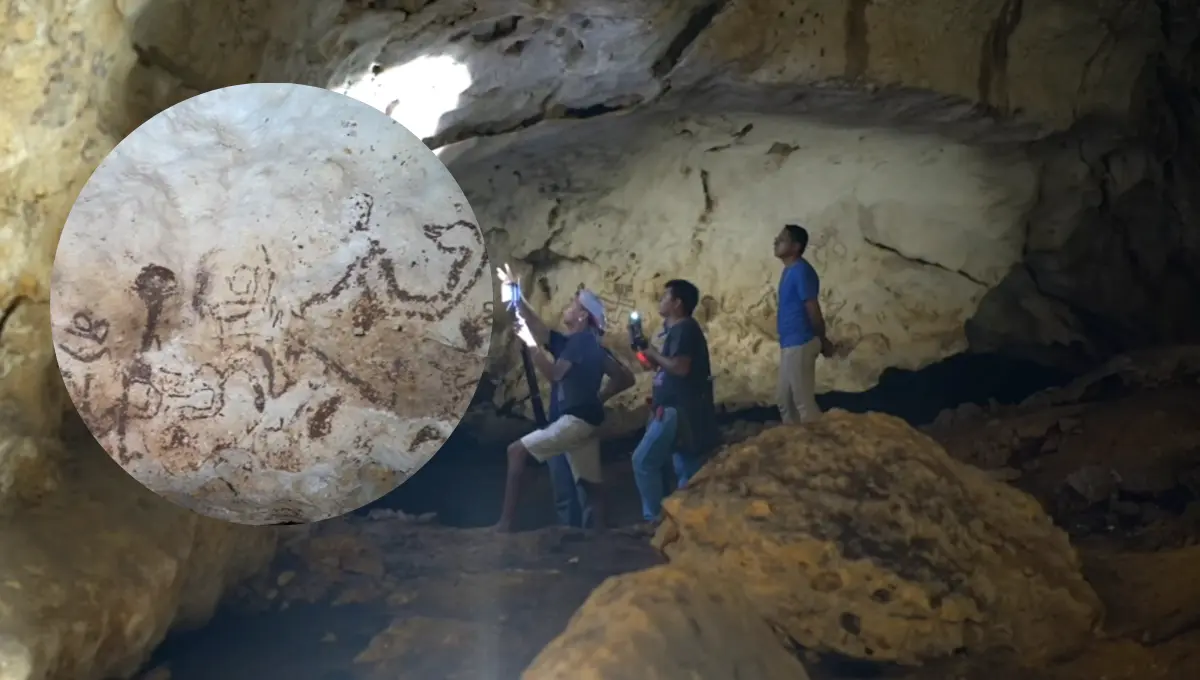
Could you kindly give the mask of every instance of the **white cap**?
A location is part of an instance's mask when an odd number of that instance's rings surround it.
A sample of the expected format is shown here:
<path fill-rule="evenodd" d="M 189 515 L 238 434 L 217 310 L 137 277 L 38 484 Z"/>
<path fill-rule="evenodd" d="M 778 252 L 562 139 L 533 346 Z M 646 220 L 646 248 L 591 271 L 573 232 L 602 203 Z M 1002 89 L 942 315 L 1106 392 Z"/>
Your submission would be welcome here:
<path fill-rule="evenodd" d="M 577 298 L 585 310 L 590 314 L 599 330 L 602 332 L 606 330 L 606 321 L 604 304 L 600 298 L 590 290 L 585 289 L 578 292 Z"/>

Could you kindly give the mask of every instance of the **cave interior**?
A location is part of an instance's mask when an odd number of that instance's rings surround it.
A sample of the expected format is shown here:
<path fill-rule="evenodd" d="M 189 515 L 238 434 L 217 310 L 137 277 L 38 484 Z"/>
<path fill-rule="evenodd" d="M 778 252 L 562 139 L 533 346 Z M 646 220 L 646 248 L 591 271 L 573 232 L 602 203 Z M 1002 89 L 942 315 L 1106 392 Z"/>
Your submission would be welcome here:
<path fill-rule="evenodd" d="M 1200 6 L 1192 0 L 797 2 L 790 0 L 512 0 L 218 0 L 66 0 L 39 7 L 8 0 L 1 71 L 13 73 L 6 107 L 0 273 L 0 680 L 466 678 L 1004 678 L 1169 680 L 1200 677 L 1200 217 L 1194 203 L 1200 183 Z M 505 444 L 529 428 L 529 396 L 509 329 L 497 317 L 489 364 L 469 413 L 440 453 L 395 492 L 343 518 L 295 528 L 232 527 L 200 518 L 141 489 L 101 451 L 74 414 L 55 367 L 46 319 L 54 244 L 76 194 L 109 149 L 153 115 L 196 94 L 246 82 L 296 82 L 333 89 L 388 113 L 436 150 L 472 202 L 494 261 L 514 264 L 538 309 L 554 315 L 582 283 L 604 292 L 614 317 L 653 303 L 666 279 L 682 275 L 700 285 L 725 445 L 709 476 L 682 492 L 653 540 L 641 531 L 629 455 L 640 434 L 648 375 L 612 409 L 616 427 L 603 447 L 619 527 L 601 535 L 557 526 L 545 467 L 532 467 L 517 535 L 489 534 L 500 504 Z M 792 220 L 808 227 L 835 356 L 818 364 L 819 404 L 851 414 L 784 442 L 776 436 L 773 234 Z M 850 512 L 837 495 L 747 460 L 795 468 L 865 494 Z M 896 503 L 913 523 L 870 521 L 872 499 Z M 944 486 L 921 481 L 925 455 L 947 460 Z M 888 598 L 856 589 L 857 578 L 893 583 Z M 1047 620 L 1061 623 L 1063 643 L 1037 637 Z M 1019 595 L 997 596 L 1017 579 L 1033 583 Z"/>

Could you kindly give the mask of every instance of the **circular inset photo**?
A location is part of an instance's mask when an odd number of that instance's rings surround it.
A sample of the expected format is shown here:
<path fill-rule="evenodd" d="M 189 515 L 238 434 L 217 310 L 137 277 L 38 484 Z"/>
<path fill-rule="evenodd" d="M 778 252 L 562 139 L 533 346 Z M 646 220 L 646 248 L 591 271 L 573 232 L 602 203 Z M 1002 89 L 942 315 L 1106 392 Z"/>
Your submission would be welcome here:
<path fill-rule="evenodd" d="M 96 439 L 126 472 L 163 497 L 209 517 L 252 525 L 313 522 L 350 512 L 392 491 L 431 458 L 461 421 L 485 368 L 490 338 L 492 289 L 482 233 L 458 184 L 434 153 L 404 127 L 364 103 L 325 89 L 291 84 L 252 84 L 226 88 L 193 97 L 155 116 L 122 141 L 91 176 L 69 215 L 57 250 L 52 279 L 52 329 L 58 363 L 72 400 Z"/>

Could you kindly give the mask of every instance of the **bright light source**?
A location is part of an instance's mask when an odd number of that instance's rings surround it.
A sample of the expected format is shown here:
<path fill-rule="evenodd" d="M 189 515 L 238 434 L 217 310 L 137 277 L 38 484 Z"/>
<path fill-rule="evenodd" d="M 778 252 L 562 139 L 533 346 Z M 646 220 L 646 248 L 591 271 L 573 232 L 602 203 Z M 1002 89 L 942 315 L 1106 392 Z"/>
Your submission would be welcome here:
<path fill-rule="evenodd" d="M 351 81 L 335 90 L 387 113 L 418 137 L 426 139 L 437 134 L 442 116 L 458 107 L 461 95 L 470 87 L 472 80 L 468 66 L 447 55 L 418 57 L 408 62 L 384 68 L 382 72 Z"/>

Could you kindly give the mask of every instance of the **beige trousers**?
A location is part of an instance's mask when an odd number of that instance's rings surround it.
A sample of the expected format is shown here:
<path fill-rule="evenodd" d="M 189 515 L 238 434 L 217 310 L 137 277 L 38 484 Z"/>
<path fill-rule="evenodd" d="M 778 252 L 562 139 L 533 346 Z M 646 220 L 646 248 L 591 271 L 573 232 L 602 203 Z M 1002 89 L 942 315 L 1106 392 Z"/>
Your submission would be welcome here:
<path fill-rule="evenodd" d="M 522 437 L 520 441 L 535 459 L 543 463 L 557 455 L 565 455 L 576 481 L 581 480 L 597 484 L 603 482 L 599 439 L 596 435 L 597 428 L 574 416 L 564 415 L 542 429 L 536 430 Z"/>
<path fill-rule="evenodd" d="M 822 414 L 815 400 L 815 365 L 821 349 L 820 340 L 815 337 L 804 345 L 782 348 L 777 393 L 777 403 L 784 423 L 788 424 L 812 422 Z"/>

